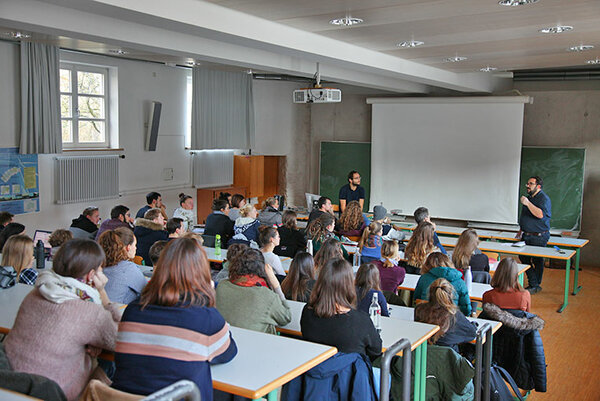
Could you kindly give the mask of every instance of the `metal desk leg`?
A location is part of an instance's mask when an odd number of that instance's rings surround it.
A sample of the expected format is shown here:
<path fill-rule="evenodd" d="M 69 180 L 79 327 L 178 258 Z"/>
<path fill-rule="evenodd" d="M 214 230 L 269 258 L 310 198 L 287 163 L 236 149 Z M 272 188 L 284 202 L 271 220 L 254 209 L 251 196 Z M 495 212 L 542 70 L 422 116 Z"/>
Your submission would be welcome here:
<path fill-rule="evenodd" d="M 277 401 L 278 397 L 277 396 L 277 389 L 275 389 L 273 390 L 267 394 L 267 400 L 270 401 Z"/>
<path fill-rule="evenodd" d="M 380 383 L 380 393 L 379 397 L 380 401 L 389 401 L 390 393 L 390 387 L 389 383 L 392 358 L 402 350 L 402 395 L 401 401 L 410 401 L 411 379 L 411 343 L 405 338 L 398 341 L 386 350 L 383 355 L 381 360 Z"/>
<path fill-rule="evenodd" d="M 492 348 L 493 334 L 491 327 L 487 330 L 486 337 L 486 342 L 484 348 L 484 372 L 483 383 L 484 387 L 483 398 L 484 401 L 490 401 L 490 376 L 492 356 Z"/>
<path fill-rule="evenodd" d="M 574 282 L 572 295 L 575 295 L 581 290 L 582 286 L 578 286 L 578 276 L 579 270 L 580 256 L 580 252 L 581 248 L 576 248 L 575 263 Z"/>
<path fill-rule="evenodd" d="M 484 394 L 483 398 L 485 401 L 489 401 L 489 369 L 491 360 L 485 353 L 489 353 L 491 356 L 491 347 L 489 347 L 488 343 L 491 339 L 491 326 L 489 323 L 485 323 L 477 329 L 476 342 L 475 368 L 474 387 L 474 401 L 482 401 L 482 370 L 484 370 L 483 383 L 484 390 L 483 394 Z M 483 344 L 484 336 L 486 341 L 485 348 L 485 352 Z"/>
<path fill-rule="evenodd" d="M 422 372 L 420 379 L 420 401 L 426 401 L 426 389 L 427 367 L 427 342 L 423 342 L 419 348 L 422 348 L 421 353 L 421 366 Z"/>
<path fill-rule="evenodd" d="M 421 377 L 423 368 L 422 365 L 422 345 L 421 345 L 415 349 L 415 359 L 414 382 L 414 390 L 413 397 L 414 401 L 421 401 Z M 426 372 L 425 375 L 426 377 Z"/>
<path fill-rule="evenodd" d="M 521 286 L 524 286 L 524 273 L 520 273 L 518 276 L 518 281 L 520 285 L 521 283 Z"/>
<path fill-rule="evenodd" d="M 571 261 L 570 259 L 566 261 L 565 276 L 565 281 L 564 298 L 563 303 L 559 309 L 556 311 L 559 313 L 563 312 L 566 307 L 567 307 L 568 303 L 569 282 L 570 276 L 570 269 Z"/>

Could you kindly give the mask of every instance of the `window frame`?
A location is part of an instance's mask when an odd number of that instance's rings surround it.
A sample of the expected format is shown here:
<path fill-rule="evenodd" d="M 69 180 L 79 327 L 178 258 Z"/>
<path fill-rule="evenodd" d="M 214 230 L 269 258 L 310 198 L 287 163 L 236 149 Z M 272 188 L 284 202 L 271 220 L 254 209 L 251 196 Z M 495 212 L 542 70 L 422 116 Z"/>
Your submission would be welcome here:
<path fill-rule="evenodd" d="M 110 112 L 111 108 L 109 103 L 111 99 L 110 93 L 110 74 L 109 67 L 98 66 L 89 64 L 60 61 L 60 70 L 66 70 L 70 71 L 71 92 L 64 92 L 60 91 L 60 96 L 70 96 L 71 102 L 71 117 L 62 117 L 62 111 L 60 116 L 61 124 L 61 139 L 62 137 L 62 121 L 71 121 L 71 131 L 73 142 L 62 142 L 63 149 L 111 149 L 111 134 L 110 129 L 111 123 Z M 86 94 L 78 94 L 78 72 L 98 73 L 103 75 L 104 79 L 104 95 Z M 79 121 L 100 121 L 104 122 L 104 132 L 105 138 L 104 142 L 79 142 Z M 96 98 L 100 98 L 104 100 L 104 118 L 79 117 L 78 100 L 79 96 Z"/>

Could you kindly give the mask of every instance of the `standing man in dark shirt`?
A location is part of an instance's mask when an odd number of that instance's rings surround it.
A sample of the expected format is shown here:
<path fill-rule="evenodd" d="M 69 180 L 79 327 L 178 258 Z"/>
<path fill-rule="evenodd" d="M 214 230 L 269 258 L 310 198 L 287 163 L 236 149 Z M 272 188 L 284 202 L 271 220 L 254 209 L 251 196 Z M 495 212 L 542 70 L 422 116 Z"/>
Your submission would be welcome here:
<path fill-rule="evenodd" d="M 360 186 L 361 178 L 360 174 L 356 171 L 352 170 L 348 175 L 348 183 L 340 188 L 339 195 L 340 209 L 340 213 L 343 213 L 348 202 L 355 200 L 360 203 L 361 209 L 364 207 L 365 193 L 364 188 Z"/>
<path fill-rule="evenodd" d="M 528 196 L 522 196 L 519 201 L 523 204 L 520 219 L 520 230 L 518 234 L 527 245 L 546 246 L 550 236 L 551 200 L 542 190 L 543 181 L 540 177 L 534 176 L 529 178 L 526 185 Z M 544 258 L 525 256 L 520 256 L 521 263 L 530 264 L 531 268 L 526 271 L 529 285 L 527 289 L 530 293 L 534 294 L 541 291 L 541 286 L 544 264 Z"/>

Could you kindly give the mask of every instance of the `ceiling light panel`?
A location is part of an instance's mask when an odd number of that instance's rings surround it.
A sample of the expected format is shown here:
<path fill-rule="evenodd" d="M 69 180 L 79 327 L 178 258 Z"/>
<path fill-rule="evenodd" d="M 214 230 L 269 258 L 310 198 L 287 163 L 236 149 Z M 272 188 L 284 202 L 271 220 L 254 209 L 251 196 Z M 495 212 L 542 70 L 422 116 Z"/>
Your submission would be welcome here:
<path fill-rule="evenodd" d="M 520 6 L 530 4 L 536 3 L 540 0 L 500 0 L 497 4 L 504 6 L 512 6 L 512 7 L 516 6 Z"/>
<path fill-rule="evenodd" d="M 340 26 L 351 26 L 359 24 L 364 22 L 364 20 L 363 19 L 349 16 L 346 17 L 338 18 L 330 20 L 329 23 L 333 25 Z"/>
<path fill-rule="evenodd" d="M 409 41 L 404 41 L 396 44 L 397 47 L 406 48 L 412 48 L 424 45 L 424 43 L 423 41 L 411 40 Z"/>
<path fill-rule="evenodd" d="M 547 33 L 556 34 L 566 32 L 573 30 L 573 26 L 562 25 L 558 25 L 556 26 L 544 28 L 539 30 L 540 33 Z"/>
<path fill-rule="evenodd" d="M 577 46 L 572 46 L 567 49 L 568 51 L 575 52 L 581 52 L 590 50 L 594 48 L 594 46 L 592 45 L 575 45 Z"/>
<path fill-rule="evenodd" d="M 452 57 L 446 58 L 445 57 L 444 62 L 459 62 L 467 60 L 467 57 L 459 56 L 456 56 Z"/>

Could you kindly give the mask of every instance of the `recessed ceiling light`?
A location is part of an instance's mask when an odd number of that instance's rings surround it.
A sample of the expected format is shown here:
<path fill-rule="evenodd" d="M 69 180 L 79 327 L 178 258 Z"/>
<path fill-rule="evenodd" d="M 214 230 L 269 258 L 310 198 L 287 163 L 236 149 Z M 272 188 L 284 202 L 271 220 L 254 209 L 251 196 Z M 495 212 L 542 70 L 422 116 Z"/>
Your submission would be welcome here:
<path fill-rule="evenodd" d="M 107 51 L 113 54 L 122 55 L 130 54 L 129 53 L 129 52 L 122 49 L 110 49 Z"/>
<path fill-rule="evenodd" d="M 13 39 L 19 39 L 17 40 L 27 39 L 31 37 L 31 35 L 29 34 L 17 31 L 13 31 L 9 32 L 5 32 L 4 35 L 9 37 Z"/>
<path fill-rule="evenodd" d="M 585 62 L 588 64 L 592 64 L 596 65 L 600 64 L 600 58 L 598 57 L 594 58 L 596 59 L 588 60 Z"/>
<path fill-rule="evenodd" d="M 594 46 L 592 45 L 575 45 L 577 46 L 572 46 L 567 49 L 568 51 L 575 52 L 581 52 L 590 50 L 594 48 Z"/>
<path fill-rule="evenodd" d="M 490 72 L 495 71 L 499 68 L 488 66 L 482 68 L 478 71 L 485 72 Z"/>
<path fill-rule="evenodd" d="M 466 58 L 468 57 L 459 56 L 455 56 L 453 57 L 446 58 L 445 57 L 444 62 L 460 62 L 468 59 Z"/>
<path fill-rule="evenodd" d="M 554 34 L 561 33 L 573 30 L 573 26 L 566 26 L 558 25 L 556 26 L 544 28 L 539 30 L 540 33 L 550 33 Z"/>
<path fill-rule="evenodd" d="M 409 41 L 404 41 L 396 44 L 397 47 L 406 48 L 413 48 L 419 46 L 424 45 L 424 43 L 423 41 L 411 40 Z"/>
<path fill-rule="evenodd" d="M 497 3 L 500 5 L 507 6 L 519 6 L 529 4 L 536 3 L 540 0 L 501 0 Z"/>
<path fill-rule="evenodd" d="M 338 18 L 330 20 L 329 23 L 333 25 L 340 26 L 350 26 L 359 24 L 364 22 L 364 20 L 363 19 L 349 16 L 345 16 L 347 17 Z"/>

